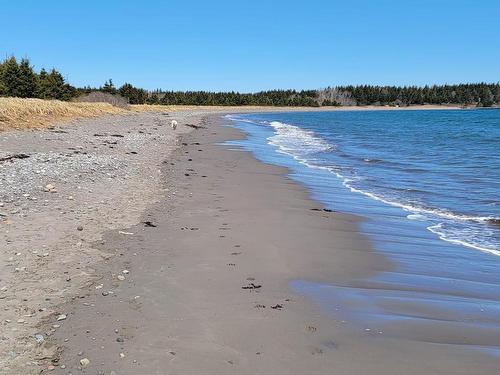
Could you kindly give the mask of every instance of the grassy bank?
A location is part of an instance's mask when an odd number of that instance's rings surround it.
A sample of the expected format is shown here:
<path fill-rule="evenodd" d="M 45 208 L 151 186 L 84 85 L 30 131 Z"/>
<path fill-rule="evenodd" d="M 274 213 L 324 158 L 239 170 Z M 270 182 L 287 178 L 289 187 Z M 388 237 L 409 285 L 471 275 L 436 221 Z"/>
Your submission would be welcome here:
<path fill-rule="evenodd" d="M 66 121 L 81 118 L 97 117 L 102 115 L 127 113 L 127 109 L 118 108 L 106 103 L 78 103 L 55 100 L 30 99 L 12 98 L 0 98 L 0 130 L 15 129 L 25 129 L 46 127 L 60 121 Z"/>

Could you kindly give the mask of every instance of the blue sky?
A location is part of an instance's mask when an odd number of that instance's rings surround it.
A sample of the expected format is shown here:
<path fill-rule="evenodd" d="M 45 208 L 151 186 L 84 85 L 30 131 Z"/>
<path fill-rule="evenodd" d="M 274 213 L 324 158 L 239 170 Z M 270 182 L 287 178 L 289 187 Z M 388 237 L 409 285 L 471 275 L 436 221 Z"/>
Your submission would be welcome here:
<path fill-rule="evenodd" d="M 100 85 L 110 77 L 118 86 L 126 81 L 145 88 L 255 91 L 274 88 L 313 88 L 345 84 L 425 84 L 487 81 L 496 82 L 500 80 L 500 0 L 342 0 L 319 1 L 269 0 L 223 1 L 95 0 L 77 1 L 33 0 L 0 0 L 0 55 L 28 56 L 37 69 L 57 67 L 73 85 Z"/>

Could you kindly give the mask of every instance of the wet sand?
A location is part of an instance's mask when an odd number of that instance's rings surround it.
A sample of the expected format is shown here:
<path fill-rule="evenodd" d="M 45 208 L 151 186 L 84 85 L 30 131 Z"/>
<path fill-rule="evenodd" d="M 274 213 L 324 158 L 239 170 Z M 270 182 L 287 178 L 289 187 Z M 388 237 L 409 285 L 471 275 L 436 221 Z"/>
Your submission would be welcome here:
<path fill-rule="evenodd" d="M 307 191 L 287 178 L 285 169 L 257 162 L 250 154 L 219 145 L 226 140 L 242 137 L 241 133 L 225 125 L 219 117 L 210 117 L 203 128 L 182 136 L 181 145 L 164 163 L 162 173 L 165 184 L 156 204 L 148 209 L 138 225 L 109 232 L 93 246 L 108 257 L 95 265 L 96 279 L 71 302 L 59 306 L 59 311 L 67 316 L 49 340 L 62 349 L 54 373 L 91 373 L 118 374 L 300 374 L 493 374 L 498 368 L 498 361 L 484 354 L 446 345 L 388 337 L 367 327 L 354 326 L 335 316 L 328 316 L 320 307 L 290 289 L 290 283 L 296 279 L 330 283 L 368 275 L 392 268 L 388 260 L 372 251 L 370 242 L 357 231 L 361 218 L 350 215 L 323 211 L 321 206 L 310 199 Z M 57 323 L 54 316 L 46 324 L 46 329 Z"/>

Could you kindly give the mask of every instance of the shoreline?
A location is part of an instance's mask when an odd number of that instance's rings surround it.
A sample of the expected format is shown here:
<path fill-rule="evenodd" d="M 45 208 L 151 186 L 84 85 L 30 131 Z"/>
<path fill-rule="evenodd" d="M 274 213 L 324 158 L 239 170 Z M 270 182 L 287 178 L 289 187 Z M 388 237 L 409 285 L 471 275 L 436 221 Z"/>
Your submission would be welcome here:
<path fill-rule="evenodd" d="M 484 355 L 433 344 L 378 337 L 377 332 L 369 332 L 330 316 L 317 304 L 290 290 L 290 282 L 299 279 L 329 282 L 388 269 L 391 265 L 384 256 L 373 251 L 371 244 L 358 228 L 360 218 L 353 215 L 322 211 L 320 204 L 312 200 L 306 188 L 287 178 L 287 169 L 258 162 L 250 153 L 219 145 L 224 141 L 244 137 L 243 133 L 227 125 L 221 114 L 179 114 L 181 138 L 175 148 L 173 138 L 169 138 L 169 148 L 156 155 L 153 149 L 142 162 L 161 166 L 161 177 L 154 180 L 155 192 L 144 200 L 134 222 L 151 222 L 107 228 L 104 237 L 87 242 L 99 256 L 81 268 L 91 276 L 88 283 L 75 288 L 74 294 L 45 317 L 40 329 L 45 335 L 44 349 L 54 356 L 39 360 L 45 370 L 56 364 L 54 373 L 78 372 L 82 358 L 91 360 L 84 373 L 98 372 L 122 374 L 151 373 L 223 373 L 328 373 L 334 369 L 340 374 L 419 374 L 430 371 L 453 374 L 490 373 L 496 368 L 491 363 L 479 364 Z M 165 121 L 160 115 L 136 115 L 137 122 L 145 122 L 141 130 L 147 133 Z M 205 128 L 191 131 L 184 123 L 202 124 Z M 91 120 L 99 126 L 102 120 Z M 151 117 L 147 124 L 143 116 Z M 371 353 L 361 358 L 359 353 Z"/>
<path fill-rule="evenodd" d="M 301 111 L 305 112 L 318 111 L 358 111 L 381 110 L 452 110 L 463 109 L 459 106 L 437 105 L 416 105 L 407 107 L 363 106 L 317 107 L 285 107 L 263 106 L 201 106 L 179 105 L 131 105 L 127 108 L 116 107 L 106 103 L 66 102 L 54 100 L 11 98 L 0 98 L 0 132 L 16 130 L 28 130 L 44 129 L 61 124 L 81 121 L 85 119 L 98 119 L 107 116 L 124 116 L 142 113 L 187 113 L 191 112 L 202 113 L 230 113 L 269 112 L 290 112 Z"/>

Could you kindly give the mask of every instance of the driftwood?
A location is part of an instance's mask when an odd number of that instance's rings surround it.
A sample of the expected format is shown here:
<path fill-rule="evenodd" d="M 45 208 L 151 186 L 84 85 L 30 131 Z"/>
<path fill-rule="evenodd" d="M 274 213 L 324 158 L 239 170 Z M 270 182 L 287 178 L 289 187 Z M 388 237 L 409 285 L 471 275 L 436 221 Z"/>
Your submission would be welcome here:
<path fill-rule="evenodd" d="M 191 124 L 185 124 L 186 126 L 196 129 L 196 130 L 200 129 L 204 129 L 207 127 Z"/>
<path fill-rule="evenodd" d="M 29 155 L 23 154 L 13 154 L 15 155 L 10 155 L 5 157 L 1 157 L 0 159 L 0 162 L 9 161 L 10 159 L 10 161 L 14 159 L 25 159 L 30 157 Z"/>

